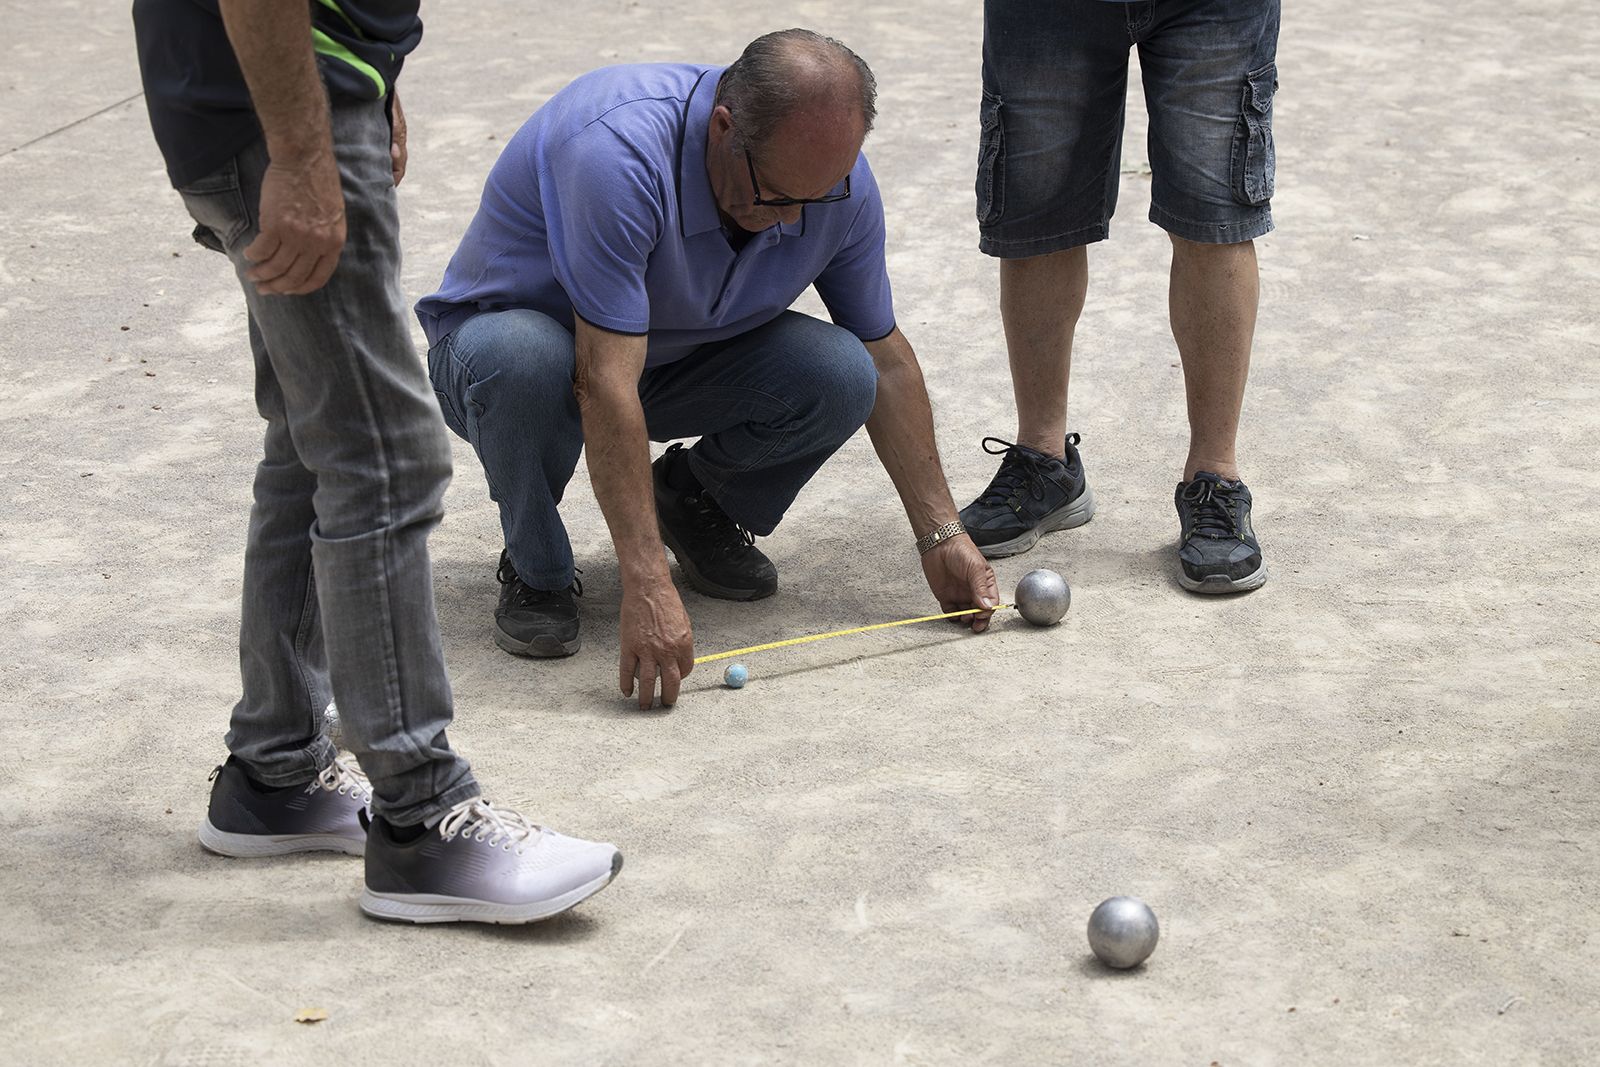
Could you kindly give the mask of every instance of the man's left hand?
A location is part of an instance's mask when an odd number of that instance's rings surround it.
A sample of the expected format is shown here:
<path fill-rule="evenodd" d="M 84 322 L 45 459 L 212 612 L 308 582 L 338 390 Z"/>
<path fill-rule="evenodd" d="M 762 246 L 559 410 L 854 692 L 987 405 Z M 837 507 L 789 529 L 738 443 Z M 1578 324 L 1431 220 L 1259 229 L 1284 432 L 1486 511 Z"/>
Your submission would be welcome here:
<path fill-rule="evenodd" d="M 981 613 L 951 620 L 970 627 L 976 633 L 987 629 L 994 609 L 999 603 L 996 579 L 990 566 L 968 536 L 962 535 L 940 542 L 921 556 L 921 563 L 930 588 L 945 613 L 979 607 L 988 609 Z"/>
<path fill-rule="evenodd" d="M 405 175 L 408 157 L 407 148 L 407 130 L 405 118 L 397 92 L 391 89 L 391 115 L 392 139 L 390 152 L 394 186 L 398 186 Z"/>

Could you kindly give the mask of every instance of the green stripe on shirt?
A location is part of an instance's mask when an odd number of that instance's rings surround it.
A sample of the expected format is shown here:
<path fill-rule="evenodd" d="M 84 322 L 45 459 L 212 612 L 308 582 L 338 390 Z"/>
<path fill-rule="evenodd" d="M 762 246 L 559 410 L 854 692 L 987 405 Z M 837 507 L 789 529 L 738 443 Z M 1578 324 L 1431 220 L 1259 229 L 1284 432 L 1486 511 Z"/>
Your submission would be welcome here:
<path fill-rule="evenodd" d="M 383 77 L 378 70 L 358 57 L 344 45 L 336 41 L 320 30 L 313 28 L 312 33 L 315 52 L 344 62 L 371 80 L 375 86 L 378 100 L 382 98 L 388 93 L 388 87 Z"/>
<path fill-rule="evenodd" d="M 352 33 L 365 40 L 365 36 L 339 5 L 335 0 L 318 0 L 323 6 L 338 15 L 341 20 L 347 25 Z"/>

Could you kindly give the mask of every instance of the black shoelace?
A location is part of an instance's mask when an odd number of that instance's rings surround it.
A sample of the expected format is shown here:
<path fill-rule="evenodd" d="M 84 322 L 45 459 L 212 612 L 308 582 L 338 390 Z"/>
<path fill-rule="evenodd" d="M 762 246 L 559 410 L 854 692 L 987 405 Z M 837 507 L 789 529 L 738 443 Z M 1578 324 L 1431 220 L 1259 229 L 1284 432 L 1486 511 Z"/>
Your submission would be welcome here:
<path fill-rule="evenodd" d="M 1238 502 L 1238 485 L 1226 485 L 1208 480 L 1196 479 L 1183 489 L 1183 499 L 1190 505 L 1192 525 L 1190 535 L 1218 539 L 1241 539 L 1235 516 Z"/>
<path fill-rule="evenodd" d="M 502 558 L 496 577 L 501 584 L 513 586 L 512 605 L 519 608 L 536 606 L 558 596 L 561 591 L 536 590 L 526 584 L 516 572 L 508 558 Z M 575 578 L 568 591 L 577 596 L 582 596 L 582 581 Z M 577 574 L 582 574 L 581 569 L 574 568 Z"/>
<path fill-rule="evenodd" d="M 693 508 L 697 526 L 696 536 L 720 557 L 732 560 L 744 559 L 754 546 L 755 539 L 754 535 L 731 519 L 716 503 L 708 491 L 689 495 L 685 498 Z"/>
<path fill-rule="evenodd" d="M 999 471 L 976 503 L 980 505 L 1012 504 L 1025 491 L 1035 500 L 1043 500 L 1047 483 L 1044 462 L 1039 455 L 1016 444 L 996 437 L 985 437 L 981 445 L 987 454 L 1004 456 Z M 1075 433 L 1067 437 L 1068 443 L 1076 445 L 1078 438 Z"/>

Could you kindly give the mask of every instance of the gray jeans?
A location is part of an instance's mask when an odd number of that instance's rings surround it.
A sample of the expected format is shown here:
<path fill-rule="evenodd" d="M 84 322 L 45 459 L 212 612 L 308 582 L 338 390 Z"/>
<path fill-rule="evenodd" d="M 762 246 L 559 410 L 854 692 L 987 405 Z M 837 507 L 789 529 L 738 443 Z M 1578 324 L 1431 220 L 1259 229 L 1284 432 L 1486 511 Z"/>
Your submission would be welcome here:
<path fill-rule="evenodd" d="M 449 442 L 434 396 L 410 339 L 399 283 L 398 221 L 389 152 L 390 130 L 382 102 L 335 107 L 332 130 L 346 204 L 348 237 L 337 269 L 325 287 L 306 296 L 262 296 L 245 280 L 243 251 L 257 236 L 260 189 L 269 157 L 259 141 L 213 174 L 180 190 L 201 243 L 230 256 L 247 303 L 258 411 L 267 422 L 263 458 L 257 468 L 245 560 L 240 650 L 243 695 L 233 712 L 227 745 L 257 779 L 270 786 L 308 782 L 334 758 L 322 717 L 331 692 L 338 702 L 345 740 L 374 784 L 374 809 L 402 825 L 430 819 L 479 792 L 466 761 L 451 749 L 444 732 L 452 717 L 452 699 L 435 618 L 427 536 L 442 516 L 442 497 L 450 476 Z"/>

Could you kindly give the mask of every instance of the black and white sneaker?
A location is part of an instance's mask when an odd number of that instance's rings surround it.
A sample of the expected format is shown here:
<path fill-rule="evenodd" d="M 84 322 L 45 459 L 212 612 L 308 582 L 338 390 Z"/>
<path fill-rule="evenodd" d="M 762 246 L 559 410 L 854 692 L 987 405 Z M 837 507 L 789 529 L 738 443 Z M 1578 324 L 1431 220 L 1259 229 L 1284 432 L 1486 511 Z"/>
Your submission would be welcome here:
<path fill-rule="evenodd" d="M 749 601 L 771 596 L 777 591 L 778 577 L 775 566 L 754 544 L 754 536 L 731 519 L 687 469 L 687 453 L 681 444 L 673 444 L 651 467 L 660 536 L 673 553 L 692 587 L 706 595 L 721 599 Z"/>
<path fill-rule="evenodd" d="M 503 649 L 516 655 L 540 658 L 558 658 L 572 655 L 580 649 L 580 623 L 576 597 L 582 595 L 581 582 L 576 581 L 567 589 L 550 591 L 534 589 L 521 580 L 510 561 L 508 552 L 503 549 L 497 573 L 501 588 L 495 615 L 495 643 Z"/>
<path fill-rule="evenodd" d="M 513 924 L 533 922 L 559 914 L 605 888 L 622 868 L 622 855 L 613 845 L 571 838 L 535 824 L 517 812 L 475 798 L 454 806 L 434 828 L 416 827 L 403 834 L 380 816 L 374 820 L 365 855 L 365 889 L 359 901 L 363 912 L 377 918 L 413 923 L 474 922 Z"/>
<path fill-rule="evenodd" d="M 1034 547 L 1044 533 L 1081 526 L 1093 518 L 1095 503 L 1077 447 L 1080 437 L 1075 432 L 1065 437 L 1065 459 L 1056 459 L 1035 450 L 993 437 L 984 438 L 983 447 L 990 455 L 1003 455 L 999 470 L 983 493 L 960 512 L 960 520 L 985 558 L 996 559 L 1023 553 Z"/>
<path fill-rule="evenodd" d="M 1201 471 L 1190 481 L 1178 483 L 1174 497 L 1181 524 L 1179 581 L 1185 589 L 1200 593 L 1233 593 L 1254 590 L 1266 581 L 1268 574 L 1251 522 L 1252 494 L 1242 481 L 1227 481 L 1212 473 Z"/>
<path fill-rule="evenodd" d="M 340 756 L 309 784 L 271 788 L 254 781 L 236 758 L 231 756 L 210 775 L 213 784 L 206 818 L 199 831 L 199 840 L 208 851 L 231 857 L 262 857 L 313 851 L 336 851 L 356 856 L 364 853 L 370 816 L 371 786 L 363 773 Z"/>

